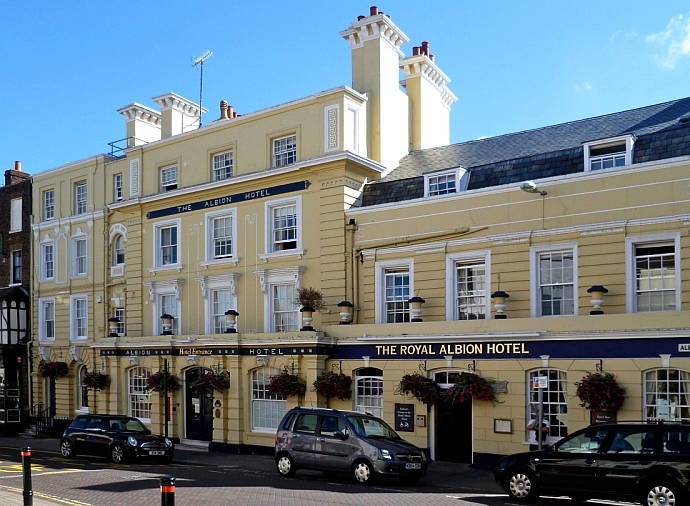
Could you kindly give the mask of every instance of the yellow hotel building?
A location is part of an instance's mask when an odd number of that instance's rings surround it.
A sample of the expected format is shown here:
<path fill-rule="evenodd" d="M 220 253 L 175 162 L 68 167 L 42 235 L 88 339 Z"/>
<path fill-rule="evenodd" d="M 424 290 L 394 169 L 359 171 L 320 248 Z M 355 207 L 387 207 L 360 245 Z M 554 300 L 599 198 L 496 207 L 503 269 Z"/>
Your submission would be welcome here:
<path fill-rule="evenodd" d="M 525 427 L 536 406 L 535 377 L 548 377 L 543 406 L 551 442 L 590 422 L 590 411 L 580 406 L 574 383 L 588 372 L 612 372 L 627 394 L 617 419 L 664 418 L 690 420 L 689 224 L 690 98 L 503 136 L 449 145 L 449 113 L 455 97 L 426 42 L 406 56 L 402 49 L 409 39 L 388 15 L 373 8 L 340 33 L 352 50 L 352 84 L 241 116 L 221 101 L 220 118 L 199 128 L 200 105 L 171 92 L 154 98 L 158 110 L 135 102 L 118 110 L 126 118 L 126 146 L 122 152 L 96 156 L 39 173 L 33 179 L 33 254 L 34 396 L 44 417 L 69 419 L 82 412 L 126 413 L 143 419 L 158 434 L 166 430 L 163 394 L 147 389 L 148 377 L 168 366 L 182 386 L 171 394 L 168 432 L 181 440 L 232 452 L 271 451 L 277 425 L 284 412 L 297 404 L 374 412 L 437 459 L 489 464 L 499 455 L 523 450 L 530 441 Z M 451 387 L 463 371 L 492 380 L 498 403 L 475 400 L 430 406 L 397 391 L 402 375 L 415 372 L 435 380 L 443 390 Z M 323 371 L 343 372 L 353 378 L 352 399 L 326 399 L 311 387 Z M 304 396 L 282 398 L 266 391 L 271 377 L 287 369 L 307 381 Z M 296 290 L 309 287 L 322 291 L 324 303 L 310 326 L 296 301 Z M 228 371 L 229 389 L 200 393 L 190 386 L 205 371 Z M 67 376 L 41 377 L 39 363 L 66 362 Z M 86 373 L 106 373 L 110 385 L 95 391 L 85 387 Z"/>

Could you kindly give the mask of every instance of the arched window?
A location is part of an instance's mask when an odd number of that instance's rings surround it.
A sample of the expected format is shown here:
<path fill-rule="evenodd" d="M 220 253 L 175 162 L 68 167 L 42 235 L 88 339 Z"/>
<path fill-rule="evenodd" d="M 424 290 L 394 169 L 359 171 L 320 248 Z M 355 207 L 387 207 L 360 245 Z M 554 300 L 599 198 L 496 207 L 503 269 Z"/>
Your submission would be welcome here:
<path fill-rule="evenodd" d="M 123 235 L 119 234 L 113 239 L 113 266 L 123 265 L 125 262 L 125 240 Z"/>
<path fill-rule="evenodd" d="M 368 412 L 380 418 L 383 418 L 383 371 L 376 368 L 363 368 L 355 371 L 355 392 L 354 407 L 355 411 Z"/>
<path fill-rule="evenodd" d="M 263 432 L 274 432 L 277 428 L 279 423 L 286 411 L 286 402 L 284 397 L 279 395 L 272 395 L 266 390 L 271 376 L 279 374 L 278 370 L 262 367 L 251 372 L 252 416 L 252 430 Z"/>
<path fill-rule="evenodd" d="M 78 370 L 77 401 L 77 406 L 78 410 L 88 412 L 88 389 L 85 387 L 84 380 L 85 377 L 88 372 L 88 369 L 86 365 L 82 365 Z"/>
<path fill-rule="evenodd" d="M 151 409 L 150 395 L 147 387 L 148 379 L 150 373 L 149 369 L 142 367 L 134 367 L 129 370 L 127 378 L 128 412 L 129 416 L 147 420 L 150 419 Z"/>
<path fill-rule="evenodd" d="M 548 387 L 543 389 L 543 419 L 549 424 L 549 431 L 546 443 L 551 445 L 568 434 L 567 423 L 567 373 L 556 369 L 537 369 L 528 372 L 527 383 L 527 421 L 531 419 L 533 414 L 539 413 L 539 389 L 533 388 L 532 383 L 533 378 L 543 376 L 548 377 Z M 536 442 L 535 434 L 529 434 L 529 438 Z"/>
<path fill-rule="evenodd" d="M 660 419 L 686 422 L 690 422 L 690 373 L 678 369 L 664 368 L 644 372 L 644 416 L 648 419 Z"/>

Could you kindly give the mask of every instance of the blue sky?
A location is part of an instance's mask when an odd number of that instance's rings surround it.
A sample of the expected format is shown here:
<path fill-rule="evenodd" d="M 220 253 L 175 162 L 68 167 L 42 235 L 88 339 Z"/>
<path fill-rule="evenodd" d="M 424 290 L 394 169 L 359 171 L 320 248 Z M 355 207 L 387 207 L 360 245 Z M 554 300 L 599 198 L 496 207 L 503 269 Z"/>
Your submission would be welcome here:
<path fill-rule="evenodd" d="M 0 104 L 4 120 L 0 137 L 0 169 L 10 168 L 16 158 L 24 161 L 25 170 L 34 173 L 106 151 L 108 142 L 125 137 L 124 120 L 115 110 L 134 101 L 154 106 L 150 98 L 170 90 L 197 101 L 199 76 L 190 59 L 210 49 L 215 53 L 204 68 L 204 104 L 210 111 L 204 122 L 218 118 L 218 100 L 225 99 L 242 114 L 351 82 L 349 47 L 338 34 L 375 2 L 285 1 L 242 2 L 220 1 L 65 1 L 0 1 L 0 51 L 1 55 Z M 548 125 L 690 96 L 690 4 L 685 0 L 582 1 L 417 1 L 397 0 L 377 3 L 412 40 L 403 50 L 410 55 L 412 46 L 428 39 L 439 66 L 453 79 L 450 87 L 459 98 L 452 111 L 451 142 L 456 142 Z"/>

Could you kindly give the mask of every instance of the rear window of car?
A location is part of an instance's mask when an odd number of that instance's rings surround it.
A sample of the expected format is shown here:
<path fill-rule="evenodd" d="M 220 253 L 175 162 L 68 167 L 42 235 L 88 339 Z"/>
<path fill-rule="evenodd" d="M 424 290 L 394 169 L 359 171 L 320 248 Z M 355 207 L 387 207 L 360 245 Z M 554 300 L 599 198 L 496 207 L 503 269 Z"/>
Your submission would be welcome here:
<path fill-rule="evenodd" d="M 662 448 L 662 453 L 669 454 L 690 455 L 690 428 L 669 428 L 662 431 L 663 435 Z"/>

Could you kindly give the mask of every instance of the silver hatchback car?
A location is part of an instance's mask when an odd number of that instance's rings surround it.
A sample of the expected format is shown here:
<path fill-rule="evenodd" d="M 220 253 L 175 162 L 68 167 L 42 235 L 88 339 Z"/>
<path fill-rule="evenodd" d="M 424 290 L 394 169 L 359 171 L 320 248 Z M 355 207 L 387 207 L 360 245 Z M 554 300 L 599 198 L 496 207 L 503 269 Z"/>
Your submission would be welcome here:
<path fill-rule="evenodd" d="M 369 414 L 331 409 L 298 407 L 291 410 L 283 417 L 276 434 L 275 459 L 277 470 L 282 476 L 291 476 L 298 468 L 319 470 L 329 473 L 348 472 L 360 483 L 367 483 L 380 476 L 397 477 L 404 483 L 415 484 L 426 472 L 428 462 L 424 452 L 414 445 L 405 441 L 382 420 Z"/>

